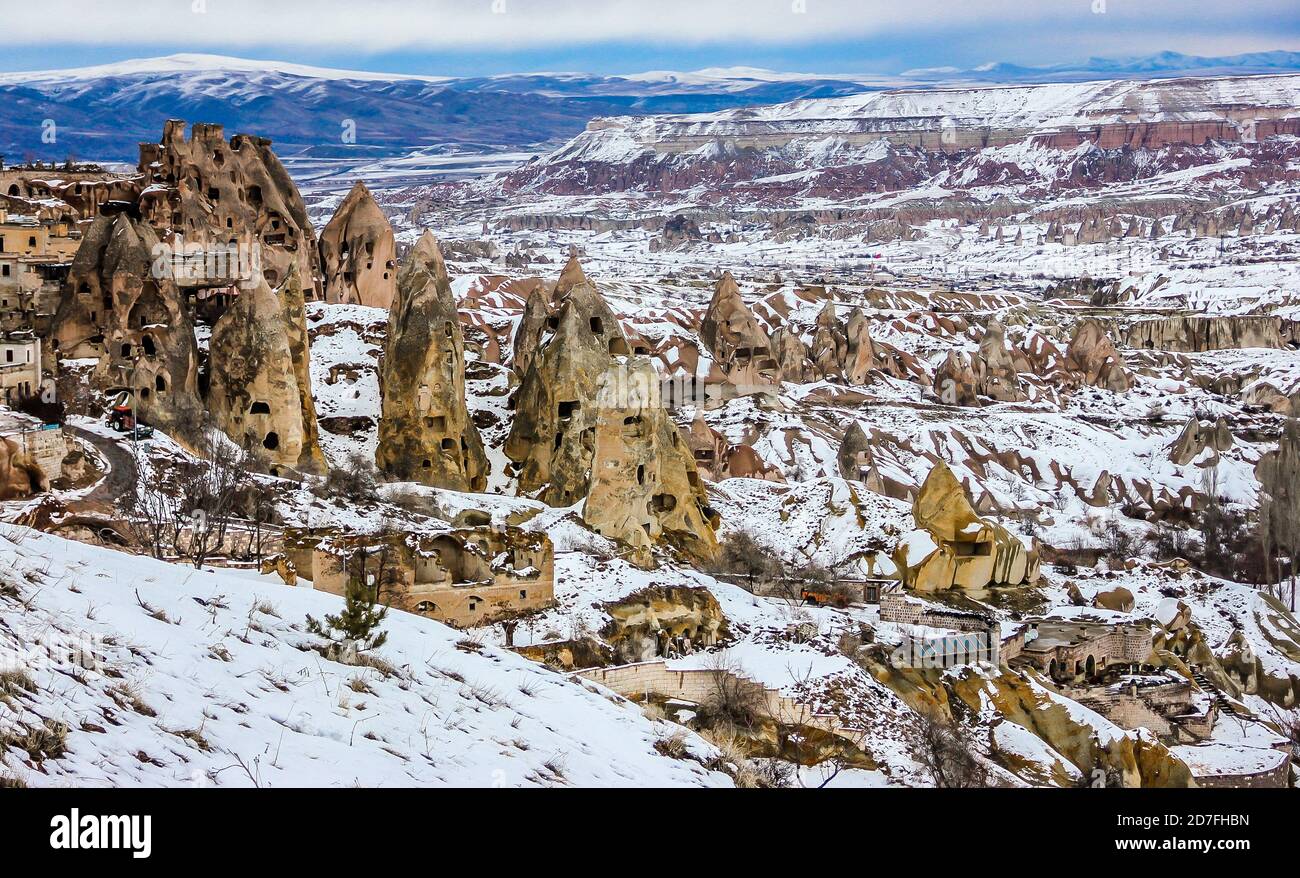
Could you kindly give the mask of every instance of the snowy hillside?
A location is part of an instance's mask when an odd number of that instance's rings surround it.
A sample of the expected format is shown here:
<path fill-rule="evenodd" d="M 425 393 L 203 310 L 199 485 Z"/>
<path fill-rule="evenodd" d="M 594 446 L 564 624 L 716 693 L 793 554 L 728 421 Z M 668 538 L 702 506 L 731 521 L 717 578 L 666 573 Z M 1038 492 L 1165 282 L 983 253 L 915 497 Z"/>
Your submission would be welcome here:
<path fill-rule="evenodd" d="M 0 676 L 0 771 L 30 786 L 105 785 L 277 787 L 300 786 L 719 786 L 731 783 L 726 774 L 703 767 L 716 753 L 700 739 L 689 738 L 684 758 L 668 758 L 655 750 L 656 741 L 674 734 L 620 700 L 434 622 L 398 612 L 388 618 L 389 642 L 364 666 L 341 665 L 321 657 L 303 628 L 305 616 L 337 612 L 341 599 L 246 573 L 184 568 L 6 526 L 0 534 L 0 627 L 5 631 Z"/>

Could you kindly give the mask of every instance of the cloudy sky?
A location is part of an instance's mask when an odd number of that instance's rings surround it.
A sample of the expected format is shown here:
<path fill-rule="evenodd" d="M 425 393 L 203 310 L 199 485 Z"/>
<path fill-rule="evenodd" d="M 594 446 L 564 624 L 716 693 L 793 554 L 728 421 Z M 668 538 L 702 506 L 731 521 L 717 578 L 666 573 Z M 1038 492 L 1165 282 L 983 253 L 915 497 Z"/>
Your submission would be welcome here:
<path fill-rule="evenodd" d="M 0 69 L 25 70 L 71 67 L 181 52 L 205 52 L 326 66 L 430 74 L 465 75 L 548 70 L 579 70 L 604 73 L 742 65 L 815 72 L 897 73 L 916 67 L 974 66 L 994 60 L 1033 65 L 1148 54 L 1168 50 L 1212 56 L 1279 49 L 1300 51 L 1300 3 L 1295 0 L 842 0 L 34 0 L 0 0 L 0 19 L 6 51 L 0 55 Z"/>

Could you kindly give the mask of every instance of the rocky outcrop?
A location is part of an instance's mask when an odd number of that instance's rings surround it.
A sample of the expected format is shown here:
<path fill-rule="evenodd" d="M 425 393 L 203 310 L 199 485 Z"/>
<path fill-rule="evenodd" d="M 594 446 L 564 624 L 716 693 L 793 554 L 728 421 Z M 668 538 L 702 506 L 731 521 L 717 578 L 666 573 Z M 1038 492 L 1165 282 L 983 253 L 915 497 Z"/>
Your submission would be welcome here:
<path fill-rule="evenodd" d="M 716 285 L 712 299 L 701 324 L 700 338 L 714 360 L 714 373 L 710 375 L 710 381 L 723 381 L 742 394 L 780 386 L 781 377 L 777 360 L 773 355 L 770 339 L 744 301 L 731 274 L 727 271 Z"/>
<path fill-rule="evenodd" d="M 90 225 L 72 263 L 65 292 L 52 325 L 53 345 L 62 358 L 95 358 L 94 382 L 99 390 L 132 392 L 138 418 L 184 441 L 194 439 L 205 415 L 198 388 L 199 353 L 185 297 L 169 273 L 152 270 L 159 239 L 150 227 L 124 212 L 113 216 L 101 215 Z"/>
<path fill-rule="evenodd" d="M 937 462 L 913 502 L 913 517 L 919 529 L 903 537 L 894 552 L 894 562 L 904 586 L 925 592 L 957 588 L 979 590 L 992 586 L 1011 586 L 1034 583 L 1039 578 L 1039 553 L 1036 541 L 1025 541 L 1000 526 L 977 515 L 966 492 L 945 463 Z"/>
<path fill-rule="evenodd" d="M 1182 316 L 1140 321 L 1128 327 L 1126 343 L 1129 348 L 1162 350 L 1180 352 L 1201 352 L 1215 350 L 1249 348 L 1268 348 L 1279 349 L 1284 347 L 1278 318 L 1265 316 Z"/>
<path fill-rule="evenodd" d="M 541 338 L 546 329 L 550 317 L 549 296 L 540 284 L 533 287 L 527 296 L 524 311 L 514 337 L 512 367 L 517 376 L 521 379 L 526 376 Z"/>
<path fill-rule="evenodd" d="M 877 468 L 870 442 L 859 422 L 855 420 L 846 431 L 840 445 L 837 457 L 839 473 L 843 479 L 863 482 L 869 490 L 878 493 L 885 493 L 883 481 Z"/>
<path fill-rule="evenodd" d="M 626 356 L 629 350 L 619 322 L 593 284 L 584 278 L 565 288 L 557 287 L 557 304 L 546 325 L 550 334 L 531 356 L 528 369 L 511 403 L 516 413 L 504 452 L 514 462 L 519 478 L 520 493 L 535 495 L 551 506 L 569 506 L 586 497 L 590 484 L 591 461 L 594 450 L 599 395 L 614 355 Z"/>
<path fill-rule="evenodd" d="M 255 248 L 258 269 L 272 288 L 282 284 L 295 271 L 308 299 L 321 297 L 319 258 L 314 231 L 298 189 L 272 150 L 270 140 L 238 133 L 226 143 L 221 125 L 196 123 L 187 142 L 182 120 L 168 120 L 160 144 L 141 143 L 139 169 L 148 182 L 139 200 L 139 213 L 170 245 L 209 251 L 234 245 Z M 196 276 L 177 278 L 180 285 L 214 289 L 241 280 L 227 271 L 202 271 Z"/>
<path fill-rule="evenodd" d="M 357 304 L 388 309 L 392 306 L 397 280 L 397 271 L 394 235 L 390 223 L 363 182 L 357 182 L 341 203 L 321 234 L 319 244 L 326 302 L 334 303 Z"/>
<path fill-rule="evenodd" d="M 1091 386 L 1100 387 L 1116 392 L 1125 392 L 1131 385 L 1130 378 L 1123 368 L 1123 361 L 1099 321 L 1088 319 L 1078 325 L 1067 349 L 1065 359 L 1065 369 L 1076 376 L 1081 383 Z"/>
<path fill-rule="evenodd" d="M 631 546 L 640 562 L 649 562 L 649 547 L 665 539 L 694 559 L 705 560 L 715 557 L 718 547 L 714 530 L 719 521 L 707 504 L 707 498 L 690 450 L 658 398 L 658 374 L 647 359 L 635 359 L 626 365 L 610 369 L 598 400 L 589 488 L 582 517 L 593 530 Z"/>
<path fill-rule="evenodd" d="M 803 382 L 815 380 L 818 370 L 810 360 L 808 349 L 796 333 L 785 327 L 780 327 L 771 334 L 770 338 L 772 354 L 777 363 L 779 371 L 784 380 Z"/>
<path fill-rule="evenodd" d="M 392 304 L 380 378 L 382 402 L 376 463 L 381 471 L 395 478 L 458 491 L 483 491 L 487 485 L 488 463 L 479 433 L 466 408 L 464 340 L 446 268 L 435 239 L 426 231 L 401 267 L 397 283 L 397 298 Z"/>
<path fill-rule="evenodd" d="M 976 407 L 981 405 L 978 395 L 979 381 L 971 356 L 962 351 L 950 350 L 945 359 L 935 372 L 933 389 L 942 404 L 955 406 Z"/>
<path fill-rule="evenodd" d="M 1196 416 L 1191 416 L 1182 431 L 1169 448 L 1170 461 L 1179 466 L 1185 466 L 1201 458 L 1208 448 L 1209 453 L 1200 465 L 1211 466 L 1218 463 L 1220 452 L 1225 452 L 1232 448 L 1235 440 L 1226 419 L 1221 417 L 1214 423 L 1199 420 Z"/>
<path fill-rule="evenodd" d="M 8 438 L 0 437 L 0 501 L 20 499 L 49 490 L 49 482 L 41 467 L 31 455 L 24 452 L 17 443 Z"/>
<path fill-rule="evenodd" d="M 977 379 L 977 394 L 1002 402 L 1021 402 L 1025 397 L 1019 386 L 1016 364 L 1005 342 L 1005 332 L 1001 323 L 996 320 L 991 320 L 981 341 L 978 356 L 973 358 Z"/>
<path fill-rule="evenodd" d="M 602 606 L 612 619 L 601 632 L 602 639 L 611 646 L 623 664 L 639 662 L 711 646 L 729 637 L 727 621 L 717 600 L 708 589 L 677 586 L 651 586 Z"/>
<path fill-rule="evenodd" d="M 593 529 L 632 546 L 637 561 L 649 561 L 649 546 L 664 539 L 696 558 L 710 558 L 716 551 L 715 514 L 709 509 L 691 451 L 660 402 L 658 374 L 647 359 L 630 357 L 627 342 L 614 314 L 575 262 L 557 284 L 554 316 L 548 317 L 547 333 L 532 356 L 527 373 L 512 402 L 516 415 L 504 449 L 518 472 L 519 490 L 554 506 L 571 506 L 583 500 L 583 517 Z"/>
<path fill-rule="evenodd" d="M 854 310 L 843 324 L 838 319 L 834 301 L 829 298 L 817 318 L 812 342 L 807 351 L 814 375 L 856 385 L 868 383 L 871 370 L 882 367 L 882 363 L 870 334 L 870 322 L 860 310 Z M 789 355 L 782 351 L 778 353 L 778 360 L 784 364 Z"/>
<path fill-rule="evenodd" d="M 305 322 L 303 290 L 295 272 L 276 290 L 263 280 L 255 289 L 242 291 L 214 326 L 209 346 L 210 380 L 208 407 L 216 424 L 235 442 L 248 450 L 274 472 L 282 467 L 313 474 L 324 470 L 325 461 L 317 440 L 317 421 L 309 374 L 309 346 Z"/>

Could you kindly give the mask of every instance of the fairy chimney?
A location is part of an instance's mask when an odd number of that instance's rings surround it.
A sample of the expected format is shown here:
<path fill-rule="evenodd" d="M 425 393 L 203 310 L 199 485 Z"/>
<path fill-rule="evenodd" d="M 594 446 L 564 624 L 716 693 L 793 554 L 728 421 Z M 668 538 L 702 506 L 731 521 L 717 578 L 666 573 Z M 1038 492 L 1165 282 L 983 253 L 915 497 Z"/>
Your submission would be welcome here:
<path fill-rule="evenodd" d="M 391 307 L 381 375 L 382 406 L 376 462 L 380 470 L 397 479 L 458 491 L 484 491 L 487 482 L 488 462 L 479 433 L 468 412 L 465 400 L 465 363 L 464 340 L 446 269 L 435 238 L 426 230 L 398 271 L 396 297 Z"/>
<path fill-rule="evenodd" d="M 392 306 L 397 282 L 397 271 L 394 233 L 388 220 L 363 182 L 357 182 L 341 203 L 322 232 L 319 243 L 326 301 L 331 303 L 356 304 L 387 309 Z"/>
<path fill-rule="evenodd" d="M 325 470 L 325 460 L 318 443 L 317 421 L 309 374 L 309 342 L 305 323 L 303 290 L 295 270 L 279 288 L 273 290 L 265 278 L 253 289 L 241 291 L 213 328 L 209 348 L 210 383 L 207 403 L 215 423 L 236 443 L 247 449 L 274 472 L 284 467 L 313 474 Z"/>

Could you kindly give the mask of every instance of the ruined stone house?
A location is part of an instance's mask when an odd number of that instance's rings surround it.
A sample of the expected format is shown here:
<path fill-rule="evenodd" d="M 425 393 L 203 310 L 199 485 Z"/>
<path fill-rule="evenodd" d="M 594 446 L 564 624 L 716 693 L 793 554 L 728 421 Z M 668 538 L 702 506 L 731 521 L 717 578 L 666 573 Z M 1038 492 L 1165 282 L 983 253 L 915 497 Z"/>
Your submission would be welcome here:
<path fill-rule="evenodd" d="M 284 550 L 295 574 L 310 579 L 316 589 L 343 596 L 351 580 L 359 575 L 381 579 L 380 602 L 457 627 L 482 626 L 552 606 L 554 599 L 554 549 L 546 534 L 526 531 L 515 527 L 477 527 L 425 533 L 345 534 L 329 531 L 290 530 L 285 532 Z"/>

